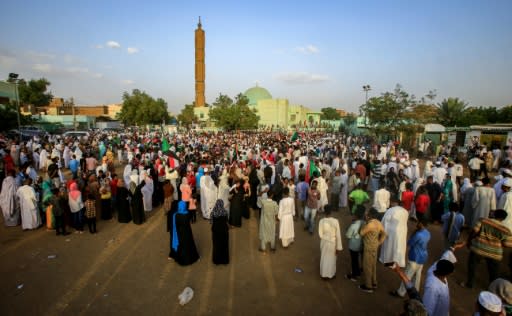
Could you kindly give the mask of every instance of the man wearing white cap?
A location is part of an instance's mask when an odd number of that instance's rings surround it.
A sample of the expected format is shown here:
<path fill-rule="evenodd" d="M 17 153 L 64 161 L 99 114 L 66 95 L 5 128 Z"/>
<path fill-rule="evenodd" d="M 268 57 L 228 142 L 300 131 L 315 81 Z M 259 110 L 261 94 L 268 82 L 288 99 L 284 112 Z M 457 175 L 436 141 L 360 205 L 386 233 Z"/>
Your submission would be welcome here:
<path fill-rule="evenodd" d="M 498 296 L 488 291 L 482 291 L 479 295 L 477 300 L 476 305 L 475 315 L 483 316 L 484 315 L 490 315 L 488 316 L 494 315 L 498 316 L 499 315 L 505 315 L 503 312 L 503 308 L 501 300 Z"/>
<path fill-rule="evenodd" d="M 501 223 L 504 225 L 512 232 L 512 193 L 511 189 L 512 185 L 512 179 L 510 178 L 506 178 L 506 180 L 502 185 L 502 189 L 503 193 L 500 198 L 498 204 L 497 208 L 502 209 L 506 211 L 508 215 L 507 218 Z"/>
<path fill-rule="evenodd" d="M 503 169 L 502 172 L 502 178 L 494 184 L 494 189 L 496 193 L 496 200 L 499 201 L 503 192 L 502 187 L 506 180 L 507 182 L 507 179 L 512 179 L 512 170 L 508 169 Z"/>
<path fill-rule="evenodd" d="M 447 172 L 447 170 L 441 166 L 441 162 L 440 161 L 436 161 L 435 167 L 432 172 L 434 182 L 435 182 L 442 186 L 446 176 Z"/>

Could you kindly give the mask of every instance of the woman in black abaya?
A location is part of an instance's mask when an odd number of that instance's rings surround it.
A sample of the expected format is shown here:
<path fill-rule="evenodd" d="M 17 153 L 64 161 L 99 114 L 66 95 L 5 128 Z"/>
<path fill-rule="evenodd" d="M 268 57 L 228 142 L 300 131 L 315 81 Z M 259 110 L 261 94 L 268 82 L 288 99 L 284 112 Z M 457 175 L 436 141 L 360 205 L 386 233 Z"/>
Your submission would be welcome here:
<path fill-rule="evenodd" d="M 170 258 L 173 258 L 179 265 L 188 265 L 192 264 L 198 260 L 199 256 L 194 240 L 191 228 L 188 210 L 185 202 L 181 200 L 178 204 L 178 211 L 172 215 L 171 245 Z"/>
<path fill-rule="evenodd" d="M 117 185 L 116 203 L 116 207 L 118 214 L 118 221 L 121 223 L 127 223 L 131 221 L 132 217 L 130 210 L 130 199 L 132 195 L 130 191 L 125 187 L 124 181 L 120 178 Z"/>
<path fill-rule="evenodd" d="M 213 252 L 212 259 L 214 264 L 229 264 L 229 232 L 227 211 L 224 207 L 224 203 L 222 199 L 218 199 L 212 211 L 210 220 L 212 225 L 212 232 Z"/>
<path fill-rule="evenodd" d="M 229 193 L 231 197 L 230 207 L 229 222 L 231 226 L 241 227 L 242 223 L 242 215 L 244 204 L 244 197 L 245 193 L 243 189 L 243 180 L 239 180 L 241 181 L 236 182 L 235 186 L 231 189 Z"/>
<path fill-rule="evenodd" d="M 145 186 L 145 181 L 142 181 L 136 188 L 131 202 L 132 206 L 132 214 L 133 222 L 138 225 L 142 224 L 145 220 L 145 214 L 143 204 L 143 197 L 141 189 Z"/>

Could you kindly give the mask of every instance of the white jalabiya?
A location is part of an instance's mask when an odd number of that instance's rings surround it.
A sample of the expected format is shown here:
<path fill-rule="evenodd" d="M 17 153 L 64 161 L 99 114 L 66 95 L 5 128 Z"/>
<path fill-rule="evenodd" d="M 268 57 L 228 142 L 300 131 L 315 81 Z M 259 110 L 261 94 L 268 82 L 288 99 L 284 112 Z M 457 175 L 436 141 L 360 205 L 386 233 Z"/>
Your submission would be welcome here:
<path fill-rule="evenodd" d="M 295 215 L 295 207 L 294 200 L 290 197 L 285 197 L 280 201 L 279 205 L 278 218 L 280 222 L 279 238 L 281 239 L 283 247 L 288 247 L 290 243 L 294 242 L 294 222 L 293 218 Z"/>
<path fill-rule="evenodd" d="M 341 174 L 341 181 L 342 187 L 339 199 L 339 207 L 343 208 L 348 206 L 348 175 L 346 172 L 345 174 Z"/>
<path fill-rule="evenodd" d="M 472 206 L 474 210 L 473 222 L 470 224 L 473 228 L 481 218 L 488 218 L 490 211 L 496 209 L 496 198 L 494 189 L 489 187 L 484 186 L 476 187 L 472 202 Z"/>
<path fill-rule="evenodd" d="M 210 219 L 210 215 L 212 210 L 215 205 L 217 198 L 218 194 L 218 190 L 212 178 L 209 175 L 205 175 L 200 178 L 200 188 L 201 206 L 201 210 L 204 218 Z"/>
<path fill-rule="evenodd" d="M 327 206 L 328 202 L 328 195 L 327 197 L 328 186 L 326 181 L 323 177 L 319 177 L 318 179 L 317 177 L 318 182 L 317 189 L 320 193 L 319 208 L 319 209 L 323 209 L 326 204 Z"/>
<path fill-rule="evenodd" d="M 42 170 L 46 170 L 48 164 L 48 160 L 49 156 L 47 151 L 45 150 L 47 149 L 42 149 L 39 156 L 39 169 Z"/>
<path fill-rule="evenodd" d="M 141 192 L 143 196 L 143 201 L 144 211 L 148 212 L 153 210 L 152 201 L 152 197 L 154 189 L 154 185 L 153 181 L 150 177 L 146 176 L 143 180 L 145 181 L 145 185 L 141 188 Z"/>
<path fill-rule="evenodd" d="M 319 225 L 319 236 L 321 240 L 320 243 L 321 256 L 320 261 L 320 275 L 324 278 L 331 278 L 335 276 L 336 272 L 336 251 L 342 251 L 342 245 L 339 221 L 332 217 L 327 217 L 320 220 Z"/>
<path fill-rule="evenodd" d="M 498 205 L 498 209 L 502 209 L 506 211 L 508 215 L 507 216 L 502 222 L 502 224 L 506 226 L 512 233 L 512 191 L 509 191 L 501 195 Z"/>
<path fill-rule="evenodd" d="M 15 179 L 11 176 L 7 176 L 2 183 L 2 189 L 0 195 L 0 205 L 4 218 L 4 224 L 7 226 L 17 226 L 19 223 L 19 218 L 20 216 L 16 198 L 16 192 L 17 188 L 15 183 Z"/>
<path fill-rule="evenodd" d="M 409 214 L 407 210 L 400 206 L 395 206 L 387 210 L 382 220 L 382 224 L 387 235 L 387 237 L 382 245 L 379 260 L 383 263 L 396 262 L 401 267 L 405 267 L 406 262 L 405 261 L 407 241 L 407 223 Z"/>
<path fill-rule="evenodd" d="M 17 196 L 19 199 L 21 212 L 22 224 L 22 229 L 35 229 L 41 225 L 41 221 L 38 210 L 37 205 L 37 201 L 35 191 L 30 185 L 24 185 L 17 190 Z"/>

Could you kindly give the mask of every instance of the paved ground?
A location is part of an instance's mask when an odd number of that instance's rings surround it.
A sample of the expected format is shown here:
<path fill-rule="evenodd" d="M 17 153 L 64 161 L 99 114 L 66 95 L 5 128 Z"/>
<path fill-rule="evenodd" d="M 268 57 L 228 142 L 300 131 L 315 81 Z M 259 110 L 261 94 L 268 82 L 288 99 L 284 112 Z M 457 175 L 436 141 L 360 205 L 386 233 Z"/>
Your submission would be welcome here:
<path fill-rule="evenodd" d="M 343 277 L 349 269 L 350 261 L 346 239 L 343 243 L 344 249 L 338 259 L 337 276 L 334 280 L 324 281 L 319 276 L 319 238 L 304 231 L 300 221 L 295 224 L 296 239 L 289 249 L 278 248 L 276 252 L 265 254 L 258 252 L 257 220 L 253 213 L 250 220 L 245 220 L 242 227 L 230 230 L 231 263 L 225 266 L 216 266 L 211 261 L 211 235 L 209 222 L 201 219 L 193 226 L 194 237 L 201 256 L 201 261 L 187 267 L 182 267 L 167 259 L 169 248 L 169 236 L 166 230 L 165 217 L 161 210 L 155 210 L 146 223 L 140 226 L 109 221 L 98 221 L 98 234 L 72 234 L 66 237 L 58 236 L 44 228 L 25 232 L 20 227 L 6 228 L 0 219 L 0 315 L 232 315 L 397 315 L 402 307 L 402 300 L 392 297 L 387 293 L 400 285 L 396 275 L 382 265 L 378 264 L 379 288 L 374 294 L 364 293 L 357 288 L 357 284 Z M 459 264 L 454 275 L 449 278 L 452 302 L 452 315 L 471 314 L 478 291 L 461 288 L 456 283 L 465 277 L 467 249 L 462 249 L 458 254 Z M 439 226 L 429 226 L 432 235 L 430 263 L 440 255 L 442 240 Z M 177 296 L 188 285 L 196 291 L 193 300 L 185 306 L 179 306 Z M 339 218 L 343 229 L 348 226 L 350 219 L 346 212 L 339 212 L 334 215 Z M 483 277 L 478 278 L 480 285 L 486 282 L 486 268 L 482 265 Z M 414 229 L 414 222 L 409 222 L 409 233 Z M 299 267 L 303 272 L 294 272 Z"/>

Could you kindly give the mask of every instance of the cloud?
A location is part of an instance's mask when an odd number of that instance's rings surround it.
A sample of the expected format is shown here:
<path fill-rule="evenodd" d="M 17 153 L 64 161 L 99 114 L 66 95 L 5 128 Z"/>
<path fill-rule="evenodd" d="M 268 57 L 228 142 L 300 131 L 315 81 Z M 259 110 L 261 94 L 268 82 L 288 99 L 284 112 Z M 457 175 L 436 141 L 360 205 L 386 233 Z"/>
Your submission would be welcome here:
<path fill-rule="evenodd" d="M 324 82 L 329 80 L 329 77 L 326 75 L 316 74 L 312 74 L 305 72 L 290 72 L 286 73 L 281 73 L 274 76 L 275 79 L 289 84 L 296 84 L 315 83 Z"/>
<path fill-rule="evenodd" d="M 96 50 L 97 49 L 101 49 L 105 47 L 104 46 L 100 44 L 99 44 L 95 45 Z"/>
<path fill-rule="evenodd" d="M 66 72 L 71 73 L 89 73 L 89 69 L 84 67 L 69 67 L 65 69 Z"/>
<path fill-rule="evenodd" d="M 309 44 L 309 45 L 302 47 L 297 47 L 296 50 L 297 51 L 304 54 L 316 54 L 320 52 L 320 51 L 316 46 Z"/>
<path fill-rule="evenodd" d="M 121 48 L 121 46 L 118 42 L 114 41 L 108 41 L 106 44 L 106 46 L 110 48 L 117 49 Z"/>
<path fill-rule="evenodd" d="M 32 68 L 35 71 L 45 73 L 49 73 L 53 71 L 53 69 L 52 65 L 48 64 L 34 64 Z"/>
<path fill-rule="evenodd" d="M 25 54 L 28 60 L 34 63 L 42 63 L 46 62 L 50 60 L 54 60 L 56 57 L 56 55 L 54 54 L 41 52 L 31 51 L 27 51 Z"/>
<path fill-rule="evenodd" d="M 13 66 L 17 64 L 17 59 L 12 55 L 8 53 L 4 53 L 0 52 L 0 66 L 7 68 L 13 67 Z"/>
<path fill-rule="evenodd" d="M 96 79 L 102 78 L 105 76 L 101 73 L 95 73 L 91 76 L 93 76 L 93 78 L 98 78 Z"/>
<path fill-rule="evenodd" d="M 139 49 L 135 47 L 128 47 L 127 50 L 128 54 L 135 54 L 139 52 Z"/>
<path fill-rule="evenodd" d="M 127 80 L 123 80 L 120 82 L 124 85 L 133 85 L 135 82 L 133 80 L 125 79 Z"/>

